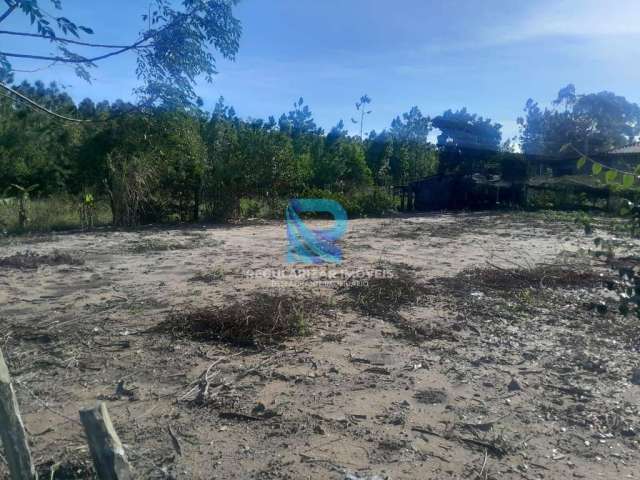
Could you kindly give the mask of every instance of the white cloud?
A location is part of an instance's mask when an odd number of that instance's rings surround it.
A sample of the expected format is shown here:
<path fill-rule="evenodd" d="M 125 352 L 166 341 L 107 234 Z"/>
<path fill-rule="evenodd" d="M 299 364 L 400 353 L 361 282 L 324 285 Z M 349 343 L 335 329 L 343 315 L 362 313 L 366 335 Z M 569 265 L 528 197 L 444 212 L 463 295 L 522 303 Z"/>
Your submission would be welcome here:
<path fill-rule="evenodd" d="M 529 16 L 517 23 L 505 33 L 503 39 L 507 41 L 527 40 L 542 37 L 562 36 L 569 37 L 598 37 L 640 35 L 640 3 L 635 0 L 618 0 L 614 2 L 607 2 L 600 0 L 565 0 L 547 3 L 531 12 Z"/>
<path fill-rule="evenodd" d="M 610 2 L 603 0 L 545 0 L 533 3 L 527 8 L 522 8 L 517 15 L 502 18 L 493 23 L 480 25 L 473 31 L 468 32 L 468 37 L 459 42 L 429 44 L 426 50 L 430 53 L 449 53 L 453 51 L 470 50 L 505 46 L 516 43 L 558 38 L 585 40 L 605 43 L 615 39 L 634 37 L 634 43 L 628 46 L 637 50 L 640 36 L 640 2 L 636 0 L 617 0 Z"/>

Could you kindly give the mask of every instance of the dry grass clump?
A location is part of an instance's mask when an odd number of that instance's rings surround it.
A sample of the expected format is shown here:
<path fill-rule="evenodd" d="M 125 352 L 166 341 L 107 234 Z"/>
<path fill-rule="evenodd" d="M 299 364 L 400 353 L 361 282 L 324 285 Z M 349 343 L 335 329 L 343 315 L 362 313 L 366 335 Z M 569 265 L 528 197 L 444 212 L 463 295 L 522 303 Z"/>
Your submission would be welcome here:
<path fill-rule="evenodd" d="M 317 297 L 310 298 L 281 294 L 259 293 L 249 300 L 235 303 L 227 306 L 207 308 L 173 314 L 158 326 L 157 331 L 171 334 L 177 337 L 200 341 L 221 341 L 243 346 L 258 347 L 279 342 L 288 338 L 307 335 L 313 318 L 319 316 L 325 308 L 325 303 Z"/>
<path fill-rule="evenodd" d="M 506 292 L 528 289 L 557 288 L 591 288 L 603 285 L 607 279 L 602 274 L 592 270 L 590 271 L 575 267 L 559 265 L 541 265 L 531 268 L 517 268 L 509 269 L 496 267 L 484 268 L 475 268 L 464 270 L 454 277 L 438 279 L 446 286 L 455 290 L 467 290 L 472 289 L 489 291 Z"/>
<path fill-rule="evenodd" d="M 187 250 L 203 247 L 217 247 L 223 245 L 224 241 L 210 239 L 206 239 L 207 236 L 190 234 L 187 238 L 181 241 L 173 239 L 151 238 L 145 238 L 134 243 L 129 247 L 129 251 L 135 254 L 140 254 L 152 252 L 161 252 Z"/>
<path fill-rule="evenodd" d="M 400 229 L 391 235 L 392 238 L 414 240 L 422 237 L 426 235 L 422 228 L 419 226 L 414 226 L 404 229 Z"/>
<path fill-rule="evenodd" d="M 90 479 L 97 478 L 91 461 L 87 458 L 71 458 L 64 461 L 59 461 L 55 462 L 52 460 L 37 466 L 38 476 L 40 478 L 48 479 L 51 478 L 70 480 L 79 479 Z"/>
<path fill-rule="evenodd" d="M 189 282 L 199 282 L 208 284 L 212 284 L 221 281 L 223 281 L 225 277 L 225 273 L 223 269 L 219 268 L 215 270 L 210 272 L 200 272 L 195 275 L 189 279 Z"/>
<path fill-rule="evenodd" d="M 428 292 L 426 286 L 415 277 L 413 273 L 403 268 L 394 268 L 393 275 L 385 278 L 372 278 L 362 284 L 347 285 L 343 290 L 349 297 L 354 308 L 368 315 L 383 317 L 396 314 L 402 307 L 418 303 Z"/>
<path fill-rule="evenodd" d="M 433 405 L 436 404 L 441 404 L 446 402 L 448 398 L 447 392 L 441 389 L 428 388 L 416 391 L 414 394 L 414 398 L 420 403 Z"/>
<path fill-rule="evenodd" d="M 42 265 L 54 266 L 59 265 L 84 265 L 84 260 L 74 257 L 67 253 L 55 251 L 51 254 L 40 254 L 30 251 L 22 253 L 17 253 L 8 257 L 0 258 L 0 268 L 28 270 L 35 270 Z"/>
<path fill-rule="evenodd" d="M 129 250 L 133 253 L 140 254 L 142 253 L 181 250 L 186 250 L 195 248 L 198 244 L 193 241 L 187 243 L 183 243 L 176 241 L 148 238 L 149 239 L 144 239 L 137 242 L 132 245 Z"/>

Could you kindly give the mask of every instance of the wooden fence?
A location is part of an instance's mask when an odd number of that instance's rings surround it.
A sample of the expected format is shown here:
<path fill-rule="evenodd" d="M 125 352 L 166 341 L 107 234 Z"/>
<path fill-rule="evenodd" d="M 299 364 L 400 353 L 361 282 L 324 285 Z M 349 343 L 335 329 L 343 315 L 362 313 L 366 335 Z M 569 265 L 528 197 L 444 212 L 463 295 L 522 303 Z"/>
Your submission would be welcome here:
<path fill-rule="evenodd" d="M 0 349 L 0 437 L 7 462 L 11 480 L 37 480 L 38 476 L 29 447 L 27 432 L 21 416 L 17 400 L 7 365 Z M 134 472 L 127 458 L 121 442 L 114 428 L 105 404 L 99 403 L 95 407 L 81 410 L 79 414 L 87 439 L 97 476 L 101 480 L 129 480 L 134 478 Z"/>

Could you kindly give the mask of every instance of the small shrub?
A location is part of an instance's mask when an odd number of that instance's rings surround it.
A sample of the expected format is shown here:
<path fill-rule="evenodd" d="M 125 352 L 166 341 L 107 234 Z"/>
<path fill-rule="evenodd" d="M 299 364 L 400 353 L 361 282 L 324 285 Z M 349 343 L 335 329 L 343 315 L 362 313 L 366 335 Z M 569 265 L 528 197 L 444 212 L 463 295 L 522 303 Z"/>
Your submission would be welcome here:
<path fill-rule="evenodd" d="M 240 210 L 239 214 L 242 219 L 256 218 L 265 219 L 282 219 L 289 199 L 274 197 L 257 197 L 255 198 L 242 198 L 240 201 Z"/>
<path fill-rule="evenodd" d="M 378 216 L 387 214 L 397 209 L 396 201 L 394 197 L 383 189 L 372 189 L 367 191 L 354 194 L 354 201 L 358 206 L 362 216 Z"/>
<path fill-rule="evenodd" d="M 249 198 L 243 198 L 240 202 L 240 216 L 243 218 L 251 218 L 260 217 L 263 212 L 263 205 L 258 200 Z"/>

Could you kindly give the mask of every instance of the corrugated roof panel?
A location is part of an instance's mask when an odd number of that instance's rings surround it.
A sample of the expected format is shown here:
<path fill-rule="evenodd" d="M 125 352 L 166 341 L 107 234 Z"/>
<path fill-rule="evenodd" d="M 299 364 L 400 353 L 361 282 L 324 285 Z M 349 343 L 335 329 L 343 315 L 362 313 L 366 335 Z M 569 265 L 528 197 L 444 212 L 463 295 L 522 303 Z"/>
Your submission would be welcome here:
<path fill-rule="evenodd" d="M 635 143 L 637 144 L 630 145 L 612 150 L 608 153 L 611 154 L 640 154 L 640 143 Z"/>

